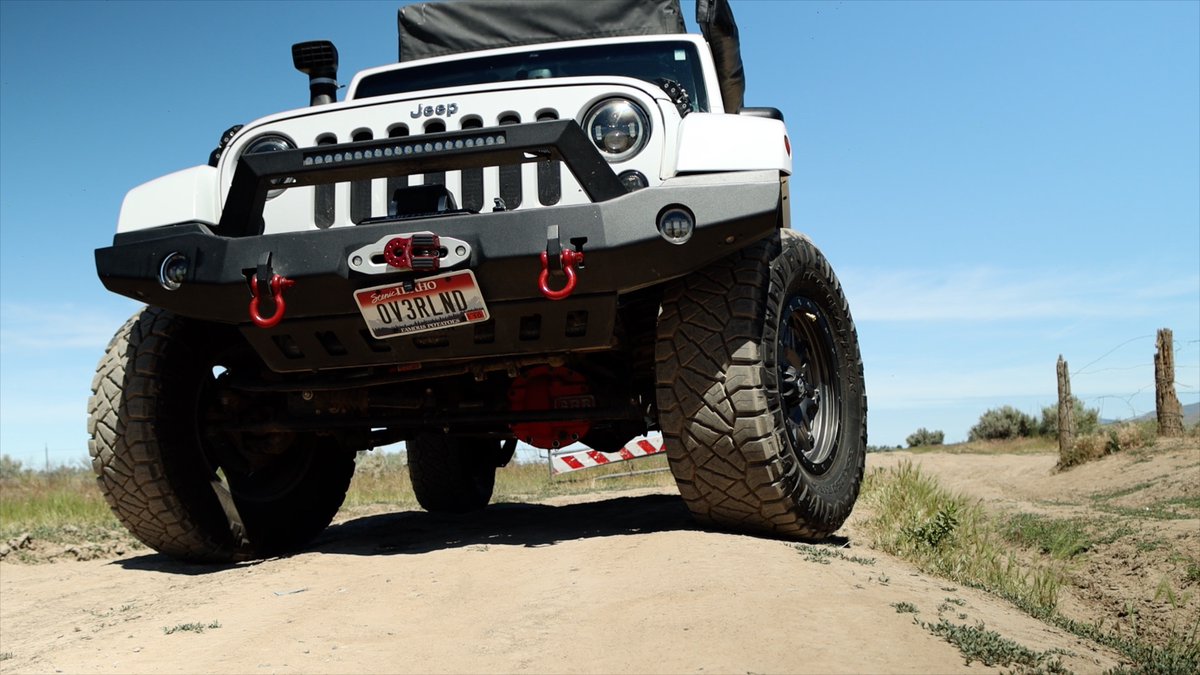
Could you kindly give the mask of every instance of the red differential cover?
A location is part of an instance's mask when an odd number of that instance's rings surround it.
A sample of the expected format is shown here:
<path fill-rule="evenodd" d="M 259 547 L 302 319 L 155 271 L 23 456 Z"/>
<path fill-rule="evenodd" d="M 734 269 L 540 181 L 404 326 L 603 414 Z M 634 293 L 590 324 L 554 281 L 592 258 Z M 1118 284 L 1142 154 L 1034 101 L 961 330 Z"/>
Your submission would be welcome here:
<path fill-rule="evenodd" d="M 594 408 L 595 400 L 589 391 L 586 378 L 581 374 L 564 367 L 537 366 L 527 370 L 515 379 L 508 393 L 510 411 L 524 412 Z M 568 445 L 587 434 L 591 424 L 585 420 L 545 422 L 511 424 L 510 428 L 518 439 L 538 448 L 553 449 Z"/>

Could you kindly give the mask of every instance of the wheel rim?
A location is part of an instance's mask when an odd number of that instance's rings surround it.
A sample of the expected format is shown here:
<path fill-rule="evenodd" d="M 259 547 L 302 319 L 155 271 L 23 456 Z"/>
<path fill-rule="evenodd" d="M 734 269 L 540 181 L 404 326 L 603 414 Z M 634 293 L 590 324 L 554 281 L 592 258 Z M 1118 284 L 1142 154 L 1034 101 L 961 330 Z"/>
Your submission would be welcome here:
<path fill-rule="evenodd" d="M 781 318 L 776 364 L 782 414 L 788 439 L 801 463 L 810 473 L 819 474 L 828 470 L 837 453 L 840 421 L 838 413 L 841 401 L 833 335 L 826 315 L 816 303 L 802 296 L 791 296 L 788 301 Z"/>
<path fill-rule="evenodd" d="M 277 500 L 289 493 L 303 480 L 313 459 L 313 449 L 292 439 L 287 450 L 275 453 L 265 464 L 261 457 L 254 467 L 250 469 L 251 458 L 247 457 L 238 443 L 234 443 L 221 428 L 223 418 L 219 402 L 222 379 L 230 376 L 233 371 L 246 366 L 234 355 L 225 354 L 212 359 L 211 365 L 202 368 L 195 407 L 196 423 L 195 440 L 210 470 L 233 496 L 240 501 L 269 503 Z M 261 439 L 243 438 L 240 445 L 271 442 L 265 437 Z M 218 375 L 212 370 L 217 366 L 225 371 Z"/>

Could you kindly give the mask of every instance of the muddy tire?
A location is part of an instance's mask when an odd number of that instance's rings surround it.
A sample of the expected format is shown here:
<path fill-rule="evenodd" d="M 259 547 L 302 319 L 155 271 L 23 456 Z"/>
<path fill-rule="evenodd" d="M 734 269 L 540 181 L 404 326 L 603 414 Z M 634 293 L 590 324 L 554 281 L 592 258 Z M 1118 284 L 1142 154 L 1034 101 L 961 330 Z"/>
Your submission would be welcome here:
<path fill-rule="evenodd" d="M 133 316 L 114 336 L 98 366 L 89 403 L 89 450 L 99 486 L 116 517 L 142 542 L 159 552 L 188 561 L 223 562 L 277 554 L 305 544 L 329 524 L 343 500 L 354 470 L 354 455 L 314 436 L 260 439 L 276 459 L 251 469 L 221 460 L 209 441 L 220 431 L 207 413 L 206 398 L 211 397 L 219 369 L 236 370 L 244 357 L 230 357 L 226 346 L 239 342 L 236 332 L 222 333 L 211 325 L 183 318 L 157 308 L 145 308 Z"/>
<path fill-rule="evenodd" d="M 788 229 L 770 238 L 671 285 L 665 292 L 656 340 L 656 397 L 669 463 L 683 497 L 695 518 L 703 524 L 788 538 L 822 539 L 840 527 L 852 510 L 863 475 L 866 440 L 866 404 L 862 365 L 855 328 L 841 287 L 825 258 L 808 239 Z"/>
<path fill-rule="evenodd" d="M 464 513 L 482 509 L 487 506 L 493 493 L 496 469 L 508 460 L 501 461 L 502 450 L 497 441 L 449 436 L 444 434 L 430 433 L 420 435 L 406 443 L 409 475 L 417 501 L 423 509 L 432 513 Z"/>

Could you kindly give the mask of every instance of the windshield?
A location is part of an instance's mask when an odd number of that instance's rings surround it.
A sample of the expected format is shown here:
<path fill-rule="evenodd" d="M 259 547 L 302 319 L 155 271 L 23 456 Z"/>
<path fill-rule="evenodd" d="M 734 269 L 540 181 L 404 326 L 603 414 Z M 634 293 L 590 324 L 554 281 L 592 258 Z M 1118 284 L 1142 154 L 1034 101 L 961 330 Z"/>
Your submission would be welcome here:
<path fill-rule="evenodd" d="M 620 76 L 634 78 L 661 85 L 667 80 L 681 85 L 689 94 L 691 111 L 709 111 L 700 62 L 694 44 L 686 41 L 664 41 L 660 42 L 639 42 L 550 49 L 419 65 L 367 76 L 360 81 L 355 93 L 356 99 L 447 87 L 549 78 L 589 76 Z"/>

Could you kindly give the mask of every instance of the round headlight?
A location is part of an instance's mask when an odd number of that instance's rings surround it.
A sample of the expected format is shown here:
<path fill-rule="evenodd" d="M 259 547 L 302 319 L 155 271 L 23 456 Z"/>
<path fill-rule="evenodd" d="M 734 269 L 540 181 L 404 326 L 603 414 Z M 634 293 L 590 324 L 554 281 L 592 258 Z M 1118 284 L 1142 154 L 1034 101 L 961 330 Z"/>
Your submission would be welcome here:
<path fill-rule="evenodd" d="M 632 101 L 625 99 L 608 99 L 591 108 L 584 119 L 584 127 L 590 138 L 608 161 L 615 162 L 626 160 L 637 154 L 645 146 L 650 134 L 650 123 L 649 118 L 642 108 Z"/>
<path fill-rule="evenodd" d="M 246 145 L 243 154 L 258 154 L 296 149 L 296 147 L 290 139 L 279 135 L 269 134 L 255 139 Z M 279 186 L 294 181 L 290 178 L 275 178 L 270 180 L 271 185 Z M 268 191 L 267 199 L 271 199 L 283 193 L 284 189 Z"/>

